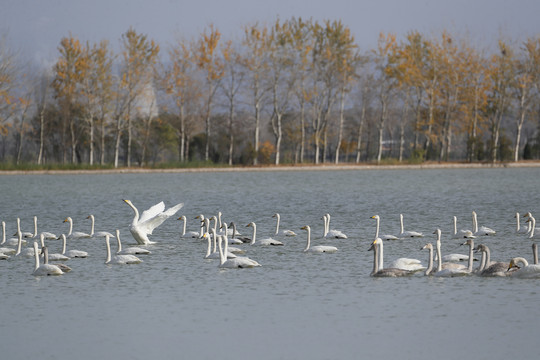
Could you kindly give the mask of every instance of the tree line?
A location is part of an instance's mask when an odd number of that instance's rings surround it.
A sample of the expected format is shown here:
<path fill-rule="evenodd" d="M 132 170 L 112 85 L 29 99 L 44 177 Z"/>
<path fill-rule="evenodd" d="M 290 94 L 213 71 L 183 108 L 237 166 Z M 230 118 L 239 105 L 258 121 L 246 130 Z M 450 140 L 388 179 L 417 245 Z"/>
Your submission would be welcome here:
<path fill-rule="evenodd" d="M 211 25 L 191 40 L 181 38 L 164 50 L 153 40 L 131 28 L 121 35 L 119 51 L 115 52 L 107 40 L 84 43 L 71 34 L 62 38 L 58 47 L 58 57 L 51 68 L 22 68 L 16 54 L 9 50 L 5 36 L 0 41 L 0 161 L 16 163 L 138 166 L 199 161 L 245 165 L 299 163 L 462 161 L 514 161 L 540 158 L 539 124 L 540 36 L 515 43 L 500 38 L 491 52 L 472 46 L 467 39 L 457 38 L 446 32 L 431 37 L 412 30 L 402 40 L 391 34 L 380 33 L 376 48 L 361 51 L 348 27 L 340 21 L 317 21 L 293 18 L 268 25 L 254 24 L 244 26 L 241 40 L 224 40 L 218 29 Z"/>

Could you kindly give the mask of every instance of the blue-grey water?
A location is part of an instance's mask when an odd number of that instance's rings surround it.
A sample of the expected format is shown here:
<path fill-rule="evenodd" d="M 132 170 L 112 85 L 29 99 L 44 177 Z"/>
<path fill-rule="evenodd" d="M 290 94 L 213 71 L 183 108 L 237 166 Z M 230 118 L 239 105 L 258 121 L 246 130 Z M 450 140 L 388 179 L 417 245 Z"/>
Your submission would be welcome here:
<path fill-rule="evenodd" d="M 89 251 L 90 257 L 66 262 L 74 270 L 59 277 L 33 277 L 34 259 L 13 257 L 0 263 L 2 358 L 83 359 L 110 358 L 135 359 L 232 359 L 249 357 L 259 359 L 375 359 L 488 358 L 532 358 L 538 353 L 540 279 L 463 277 L 431 278 L 420 273 L 408 278 L 371 278 L 372 252 L 367 251 L 375 233 L 375 221 L 369 217 L 380 214 L 382 233 L 399 233 L 399 214 L 404 213 L 406 229 L 424 232 L 425 238 L 385 242 L 385 262 L 401 256 L 418 258 L 427 264 L 427 252 L 419 250 L 426 242 L 435 242 L 434 229 L 443 230 L 443 252 L 466 252 L 459 245 L 460 241 L 450 239 L 453 215 L 458 217 L 458 228 L 471 228 L 471 211 L 477 211 L 479 223 L 497 230 L 496 236 L 476 239 L 490 247 L 493 260 L 507 261 L 517 255 L 532 259 L 531 240 L 515 233 L 515 212 L 540 214 L 540 168 L 457 169 L 190 173 L 88 175 L 29 175 L 0 177 L 0 219 L 7 223 L 8 238 L 16 232 L 16 219 L 20 216 L 23 231 L 33 231 L 32 216 L 38 216 L 38 231 L 67 232 L 66 216 L 73 217 L 75 231 L 90 232 L 89 214 L 95 214 L 97 230 L 120 230 L 124 246 L 135 243 L 128 229 L 134 213 L 121 199 L 130 199 L 141 211 L 162 200 L 169 206 L 182 202 L 186 205 L 150 235 L 156 244 L 147 246 L 153 254 L 141 257 L 144 262 L 137 265 L 104 265 L 106 251 L 104 238 L 68 241 L 68 248 Z M 206 244 L 200 240 L 180 237 L 181 223 L 175 217 L 187 215 L 189 230 L 198 231 L 197 215 L 213 216 L 221 210 L 224 222 L 234 221 L 242 234 L 251 235 L 250 221 L 256 222 L 258 238 L 272 235 L 275 225 L 274 213 L 281 213 L 281 227 L 297 231 L 298 237 L 284 239 L 284 247 L 256 247 L 243 244 L 247 255 L 262 264 L 260 268 L 219 270 L 217 260 L 205 260 Z M 331 244 L 339 247 L 338 253 L 315 255 L 302 253 L 307 237 L 301 226 L 312 226 L 312 244 Z M 331 213 L 331 227 L 347 233 L 348 240 L 322 240 L 323 214 Z M 61 241 L 49 240 L 50 252 L 61 252 Z"/>

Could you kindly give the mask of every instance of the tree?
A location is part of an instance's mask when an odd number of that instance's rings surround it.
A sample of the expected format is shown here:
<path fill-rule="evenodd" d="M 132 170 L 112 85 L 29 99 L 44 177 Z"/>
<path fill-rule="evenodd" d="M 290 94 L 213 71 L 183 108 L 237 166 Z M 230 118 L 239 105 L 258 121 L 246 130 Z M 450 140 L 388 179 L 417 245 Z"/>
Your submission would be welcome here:
<path fill-rule="evenodd" d="M 488 75 L 490 83 L 490 89 L 488 95 L 488 99 L 486 112 L 489 123 L 491 135 L 490 148 L 490 160 L 496 163 L 498 156 L 500 129 L 502 120 L 509 106 L 509 86 L 514 75 L 512 69 L 512 64 L 514 60 L 514 54 L 509 45 L 503 40 L 499 40 L 499 53 L 492 56 L 489 66 Z"/>
<path fill-rule="evenodd" d="M 174 47 L 169 51 L 169 55 L 171 66 L 166 70 L 165 79 L 165 83 L 166 93 L 172 96 L 177 113 L 178 121 L 175 126 L 177 131 L 179 151 L 179 158 L 180 162 L 186 161 L 188 154 L 189 139 L 191 135 L 189 120 L 195 117 L 192 109 L 200 96 L 198 80 L 194 75 L 195 66 L 194 61 L 189 45 L 186 41 L 180 39 Z"/>
<path fill-rule="evenodd" d="M 377 155 L 377 163 L 381 163 L 383 147 L 383 137 L 384 131 L 388 117 L 389 104 L 394 91 L 398 84 L 395 75 L 395 68 L 397 65 L 397 45 L 395 36 L 391 34 L 385 35 L 381 33 L 379 37 L 378 45 L 377 49 L 373 51 L 373 59 L 377 75 L 378 76 L 375 80 L 375 85 L 377 89 L 377 96 L 381 106 L 380 111 L 379 120 L 377 123 L 378 138 L 377 142 L 378 146 Z"/>
<path fill-rule="evenodd" d="M 13 110 L 15 96 L 14 96 L 13 91 L 15 84 L 17 72 L 15 65 L 17 60 L 15 54 L 8 48 L 5 36 L 1 36 L 0 39 L 0 131 L 4 136 L 7 130 L 6 125 L 6 120 L 10 118 Z"/>
<path fill-rule="evenodd" d="M 55 96 L 62 110 L 63 118 L 63 129 L 69 128 L 71 151 L 71 162 L 76 164 L 76 149 L 80 135 L 84 130 L 79 121 L 80 107 L 79 101 L 80 97 L 81 85 L 83 82 L 87 65 L 84 50 L 78 39 L 71 36 L 61 39 L 59 48 L 60 56 L 54 67 L 55 78 L 52 85 L 55 92 Z M 64 163 L 66 159 L 66 150 L 64 146 L 63 157 Z"/>
<path fill-rule="evenodd" d="M 202 90 L 204 102 L 204 112 L 206 139 L 205 150 L 205 161 L 209 161 L 209 154 L 211 131 L 211 119 L 214 102 L 214 98 L 220 82 L 224 75 L 224 65 L 222 59 L 218 57 L 216 51 L 221 37 L 221 33 L 211 25 L 208 32 L 204 32 L 199 40 L 195 45 L 194 53 L 194 57 L 198 67 L 202 71 L 204 80 Z"/>
<path fill-rule="evenodd" d="M 234 49 L 231 41 L 227 41 L 222 50 L 222 55 L 224 62 L 224 78 L 220 85 L 228 103 L 228 128 L 229 138 L 228 161 L 229 166 L 233 164 L 234 142 L 234 133 L 236 109 L 237 95 L 243 83 L 244 74 L 240 69 L 241 58 L 239 53 Z"/>
<path fill-rule="evenodd" d="M 140 109 L 137 108 L 137 100 L 142 97 L 152 84 L 153 68 L 157 61 L 159 50 L 159 46 L 153 40 L 149 40 L 146 35 L 139 34 L 131 27 L 127 32 L 122 35 L 122 43 L 123 49 L 121 54 L 122 60 L 121 73 L 117 99 L 116 124 L 116 137 L 114 166 L 118 167 L 119 150 L 121 135 L 123 128 L 123 120 L 125 117 L 127 124 L 127 144 L 126 163 L 128 167 L 131 166 L 131 161 L 133 121 L 133 117 Z"/>
<path fill-rule="evenodd" d="M 523 44 L 521 57 L 515 59 L 513 66 L 515 74 L 511 83 L 510 88 L 512 94 L 518 105 L 518 113 L 515 118 L 516 132 L 514 146 L 513 159 L 516 163 L 519 159 L 519 153 L 521 141 L 521 135 L 524 122 L 531 109 L 535 95 L 534 91 L 534 87 L 537 83 L 535 78 L 539 76 L 538 71 L 540 67 L 540 38 L 536 39 L 530 38 Z"/>
<path fill-rule="evenodd" d="M 244 28 L 244 38 L 242 43 L 245 48 L 241 61 L 246 70 L 247 82 L 249 83 L 250 97 L 251 104 L 253 108 L 254 129 L 253 146 L 255 154 L 253 158 L 253 166 L 258 164 L 260 140 L 260 125 L 263 102 L 267 92 L 267 88 L 263 85 L 266 77 L 268 66 L 266 52 L 269 45 L 269 36 L 268 29 L 255 24 Z"/>

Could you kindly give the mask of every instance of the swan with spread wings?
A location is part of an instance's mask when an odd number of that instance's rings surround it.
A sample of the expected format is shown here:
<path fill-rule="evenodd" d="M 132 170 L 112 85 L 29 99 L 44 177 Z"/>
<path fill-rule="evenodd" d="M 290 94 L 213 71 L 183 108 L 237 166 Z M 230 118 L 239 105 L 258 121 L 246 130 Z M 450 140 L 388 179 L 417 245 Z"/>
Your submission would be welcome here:
<path fill-rule="evenodd" d="M 182 208 L 184 204 L 182 203 L 176 205 L 166 210 L 165 209 L 165 205 L 163 201 L 142 212 L 140 216 L 138 209 L 134 206 L 130 200 L 125 200 L 123 201 L 132 208 L 134 212 L 134 217 L 130 227 L 130 231 L 138 244 L 145 245 L 155 243 L 149 240 L 148 235 L 152 234 L 154 229 L 163 223 L 167 219 L 172 216 Z"/>

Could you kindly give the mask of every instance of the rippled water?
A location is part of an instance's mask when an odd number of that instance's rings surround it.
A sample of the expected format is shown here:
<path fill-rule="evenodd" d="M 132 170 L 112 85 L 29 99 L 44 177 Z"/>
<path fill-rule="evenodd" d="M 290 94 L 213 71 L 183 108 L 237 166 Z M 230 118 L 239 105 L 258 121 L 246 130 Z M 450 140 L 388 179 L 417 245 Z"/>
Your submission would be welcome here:
<path fill-rule="evenodd" d="M 299 233 L 282 248 L 251 247 L 245 244 L 247 255 L 264 265 L 255 269 L 218 270 L 216 260 L 203 260 L 207 245 L 199 240 L 180 238 L 180 222 L 171 218 L 154 232 L 151 256 L 144 256 L 142 264 L 127 266 L 105 266 L 105 241 L 101 239 L 71 241 L 67 247 L 89 251 L 90 258 L 68 260 L 74 271 L 59 277 L 36 278 L 32 275 L 33 259 L 11 259 L 0 262 L 0 285 L 3 290 L 1 331 L 3 358 L 90 359 L 100 358 L 231 359 L 250 356 L 260 359 L 314 359 L 405 358 L 430 359 L 435 356 L 478 358 L 532 358 L 537 352 L 540 280 L 472 277 L 435 279 L 417 275 L 409 278 L 371 279 L 372 253 L 367 251 L 375 232 L 374 214 L 380 214 L 383 233 L 399 233 L 399 214 L 404 213 L 406 229 L 421 231 L 426 237 L 385 243 L 385 259 L 404 256 L 428 259 L 420 247 L 435 240 L 434 230 L 439 227 L 443 232 L 443 252 L 463 252 L 457 240 L 444 239 L 452 229 L 452 216 L 458 216 L 459 228 L 471 228 L 471 211 L 477 211 L 480 224 L 497 229 L 497 236 L 476 240 L 490 245 L 493 260 L 507 260 L 518 255 L 531 259 L 531 241 L 515 234 L 515 212 L 540 212 L 539 169 L 479 169 L 326 171 L 85 175 L 41 175 L 7 176 L 0 177 L 0 216 L 7 224 L 9 237 L 16 231 L 16 218 L 21 217 L 23 231 L 32 231 L 32 217 L 37 214 L 39 231 L 67 232 L 66 216 L 72 216 L 75 230 L 89 232 L 89 213 L 96 216 L 96 230 L 120 230 L 125 245 L 135 243 L 128 230 L 133 211 L 121 200 L 129 197 L 141 211 L 163 199 L 168 206 L 184 201 L 185 206 L 178 214 L 188 217 L 188 230 L 199 230 L 194 217 L 201 213 L 210 216 L 222 210 L 225 221 L 235 221 L 242 233 L 251 234 L 245 224 L 256 221 L 258 237 L 272 234 L 275 226 L 274 212 L 280 212 L 283 226 Z M 306 238 L 302 225 L 312 226 L 314 244 L 331 243 L 340 249 L 336 254 L 311 255 L 302 253 Z M 345 240 L 320 240 L 323 228 L 321 216 L 327 212 L 332 215 L 331 228 L 341 229 L 350 236 Z M 60 252 L 60 242 L 49 241 L 50 252 Z"/>

